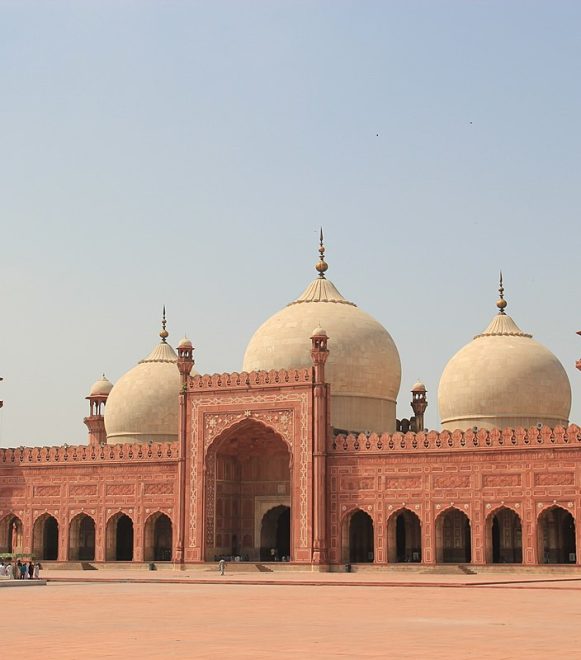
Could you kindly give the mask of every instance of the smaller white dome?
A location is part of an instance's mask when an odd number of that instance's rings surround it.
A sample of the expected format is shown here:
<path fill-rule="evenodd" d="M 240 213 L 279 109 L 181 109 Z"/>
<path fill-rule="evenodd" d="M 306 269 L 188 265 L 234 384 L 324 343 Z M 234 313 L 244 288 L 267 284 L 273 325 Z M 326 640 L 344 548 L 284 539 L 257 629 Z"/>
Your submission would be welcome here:
<path fill-rule="evenodd" d="M 105 407 L 104 420 L 109 444 L 141 442 L 152 440 L 161 442 L 177 440 L 179 407 L 178 396 L 181 386 L 181 377 L 177 367 L 177 356 L 173 348 L 162 338 L 162 342 L 158 344 L 146 358 L 141 361 L 118 380 L 112 390 Z"/>
<path fill-rule="evenodd" d="M 439 384 L 438 398 L 442 427 L 447 430 L 478 428 L 530 427 L 540 423 L 551 427 L 568 424 L 571 402 L 571 390 L 568 377 L 560 361 L 546 348 L 534 340 L 530 334 L 522 332 L 510 316 L 506 315 L 499 303 L 501 312 L 495 316 L 485 331 L 477 336 L 453 356 L 445 368 Z"/>
<path fill-rule="evenodd" d="M 327 337 L 327 333 L 323 328 L 319 327 L 318 327 L 313 330 L 311 337 L 315 337 L 319 336 L 323 337 Z"/>
<path fill-rule="evenodd" d="M 185 336 L 179 341 L 178 348 L 193 348 L 193 345 L 190 339 Z"/>
<path fill-rule="evenodd" d="M 425 384 L 420 381 L 417 381 L 413 386 L 411 391 L 414 393 L 423 392 L 423 393 L 427 392 L 427 390 Z"/>
<path fill-rule="evenodd" d="M 101 378 L 96 381 L 90 388 L 89 397 L 102 396 L 108 396 L 112 389 L 114 385 L 105 377 L 104 373 Z"/>

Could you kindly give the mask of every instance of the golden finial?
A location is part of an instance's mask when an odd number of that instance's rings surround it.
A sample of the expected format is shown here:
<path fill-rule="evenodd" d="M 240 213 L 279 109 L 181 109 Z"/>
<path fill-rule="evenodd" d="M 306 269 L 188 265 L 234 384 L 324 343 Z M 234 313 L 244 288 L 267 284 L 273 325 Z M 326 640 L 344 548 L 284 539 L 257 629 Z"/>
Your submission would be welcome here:
<path fill-rule="evenodd" d="M 504 298 L 504 293 L 503 280 L 502 271 L 500 271 L 499 298 L 496 305 L 499 310 L 499 314 L 504 315 L 506 306 L 507 306 L 507 302 Z"/>
<path fill-rule="evenodd" d="M 162 321 L 162 329 L 159 335 L 162 339 L 162 343 L 166 343 L 166 340 L 169 334 L 167 330 L 166 329 L 166 314 L 165 305 L 163 306 Z"/>
<path fill-rule="evenodd" d="M 328 268 L 328 264 L 326 263 L 324 258 L 325 254 L 325 249 L 323 241 L 323 231 L 321 226 L 320 233 L 319 261 L 315 267 L 319 274 L 319 278 L 326 279 L 324 274 Z"/>

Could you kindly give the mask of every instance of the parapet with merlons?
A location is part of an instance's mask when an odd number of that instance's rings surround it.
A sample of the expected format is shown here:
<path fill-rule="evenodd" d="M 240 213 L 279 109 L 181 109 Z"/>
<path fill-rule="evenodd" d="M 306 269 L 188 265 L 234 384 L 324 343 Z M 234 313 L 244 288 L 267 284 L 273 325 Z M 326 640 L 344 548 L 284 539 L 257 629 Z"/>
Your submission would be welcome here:
<path fill-rule="evenodd" d="M 27 466 L 54 465 L 76 465 L 102 463 L 130 463 L 168 461 L 176 461 L 179 457 L 179 445 L 175 443 L 157 443 L 118 444 L 106 444 L 102 446 L 65 446 L 5 448 L 0 449 L 0 464 Z"/>
<path fill-rule="evenodd" d="M 268 386 L 279 387 L 312 384 L 314 379 L 313 367 L 297 369 L 243 372 L 239 373 L 235 372 L 230 373 L 197 375 L 190 377 L 188 389 L 191 392 L 206 390 L 247 389 L 251 387 L 263 387 Z"/>
<path fill-rule="evenodd" d="M 340 434 L 331 438 L 328 445 L 328 452 L 332 455 L 352 453 L 361 454 L 382 454 L 394 452 L 416 453 L 437 451 L 504 450 L 530 448 L 581 447 L 581 428 L 573 423 L 566 428 L 559 426 L 552 428 L 547 426 L 526 428 L 483 429 L 462 431 L 433 431 L 414 433 L 378 433 Z"/>

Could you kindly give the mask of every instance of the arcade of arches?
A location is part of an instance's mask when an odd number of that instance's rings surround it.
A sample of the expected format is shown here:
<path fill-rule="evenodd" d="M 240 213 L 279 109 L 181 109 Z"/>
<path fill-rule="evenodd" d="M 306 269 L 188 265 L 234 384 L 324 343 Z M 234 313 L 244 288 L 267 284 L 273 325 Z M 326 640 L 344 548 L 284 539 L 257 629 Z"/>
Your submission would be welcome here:
<path fill-rule="evenodd" d="M 286 443 L 271 429 L 256 421 L 246 420 L 221 434 L 209 448 L 206 459 L 206 560 L 232 556 L 254 561 L 292 559 L 290 454 Z"/>
<path fill-rule="evenodd" d="M 223 467 L 217 472 L 216 486 L 223 499 L 217 511 L 230 512 L 229 517 L 216 517 L 218 539 L 220 534 L 232 534 L 232 548 L 216 546 L 215 551 L 222 550 L 221 556 L 238 555 L 251 561 L 291 561 L 291 509 L 287 496 L 272 495 L 272 484 L 284 484 L 285 467 L 288 480 L 288 465 L 283 446 L 273 433 L 273 446 L 266 455 L 281 458 L 267 467 L 257 454 L 251 452 L 247 443 L 242 444 L 243 466 L 231 473 L 226 466 L 239 455 L 224 453 Z M 575 564 L 577 560 L 576 525 L 573 515 L 563 508 L 555 505 L 543 510 L 535 521 L 539 564 Z M 523 564 L 523 530 L 521 518 L 513 509 L 503 506 L 488 514 L 485 526 L 485 562 L 489 564 Z M 463 564 L 473 562 L 471 521 L 464 512 L 452 507 L 440 513 L 435 522 L 437 563 Z M 422 561 L 422 527 L 419 517 L 409 509 L 400 509 L 387 518 L 387 563 L 413 563 Z M 375 529 L 372 517 L 361 509 L 354 509 L 344 517 L 341 530 L 342 562 L 365 563 L 378 562 L 375 553 Z M 148 517 L 144 524 L 144 561 L 173 561 L 173 525 L 169 516 L 159 511 Z M 119 511 L 106 523 L 106 561 L 132 561 L 134 557 L 134 525 L 131 516 Z M 96 523 L 90 515 L 79 514 L 70 521 L 68 532 L 68 559 L 74 561 L 94 561 L 96 554 Z M 32 554 L 38 559 L 58 560 L 60 527 L 55 517 L 44 513 L 34 521 Z M 24 528 L 19 516 L 10 513 L 0 521 L 0 553 L 22 553 Z M 237 511 L 245 511 L 249 514 L 244 522 L 235 516 Z M 254 447 L 263 451 L 264 446 L 258 443 Z M 248 507 L 248 499 L 255 504 Z"/>

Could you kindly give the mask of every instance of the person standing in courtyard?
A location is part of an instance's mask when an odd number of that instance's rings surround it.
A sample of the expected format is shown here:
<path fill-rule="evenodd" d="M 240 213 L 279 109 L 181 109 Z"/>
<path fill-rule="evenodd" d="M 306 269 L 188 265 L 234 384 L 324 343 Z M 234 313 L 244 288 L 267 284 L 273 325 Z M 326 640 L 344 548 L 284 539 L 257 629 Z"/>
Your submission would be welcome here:
<path fill-rule="evenodd" d="M 221 576 L 224 576 L 225 572 L 225 560 L 223 559 L 222 558 L 219 562 L 219 571 Z"/>
<path fill-rule="evenodd" d="M 40 562 L 37 561 L 34 565 L 33 573 L 33 577 L 34 579 L 38 579 L 39 577 L 39 572 L 41 567 Z"/>

